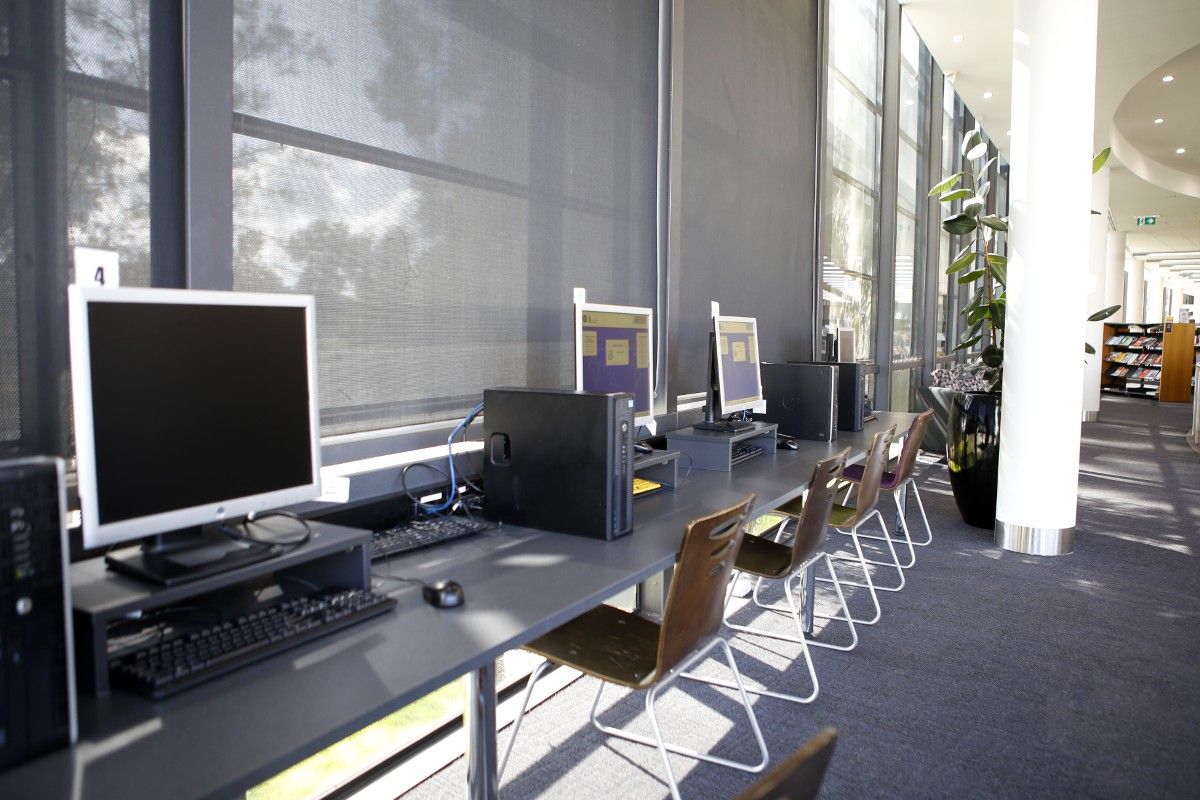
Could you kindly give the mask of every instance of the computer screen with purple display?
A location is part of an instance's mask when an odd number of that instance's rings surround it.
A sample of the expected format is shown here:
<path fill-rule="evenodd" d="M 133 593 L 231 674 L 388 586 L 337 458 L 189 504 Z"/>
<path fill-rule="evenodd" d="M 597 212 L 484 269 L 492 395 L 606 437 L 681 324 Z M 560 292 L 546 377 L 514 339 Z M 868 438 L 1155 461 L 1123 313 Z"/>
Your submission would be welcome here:
<path fill-rule="evenodd" d="M 630 393 L 635 397 L 635 423 L 644 426 L 653 420 L 652 309 L 646 308 L 584 303 L 576 303 L 575 314 L 576 389 L 585 391 Z"/>
<path fill-rule="evenodd" d="M 714 318 L 717 340 L 717 360 L 721 407 L 719 413 L 723 416 L 736 412 L 750 410 L 762 400 L 756 318 L 719 316 Z"/>

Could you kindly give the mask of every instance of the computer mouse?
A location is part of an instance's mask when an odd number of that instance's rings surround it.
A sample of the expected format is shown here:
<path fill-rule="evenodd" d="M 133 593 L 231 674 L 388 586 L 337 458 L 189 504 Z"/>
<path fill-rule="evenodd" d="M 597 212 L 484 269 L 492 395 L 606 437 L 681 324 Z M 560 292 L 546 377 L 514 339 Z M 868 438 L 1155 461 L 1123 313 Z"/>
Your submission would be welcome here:
<path fill-rule="evenodd" d="M 798 450 L 798 443 L 795 439 L 778 437 L 777 440 L 777 449 Z"/>
<path fill-rule="evenodd" d="M 423 595 L 426 602 L 437 608 L 454 608 L 463 605 L 465 601 L 463 588 L 460 584 L 452 580 L 440 580 L 432 584 L 423 586 Z"/>

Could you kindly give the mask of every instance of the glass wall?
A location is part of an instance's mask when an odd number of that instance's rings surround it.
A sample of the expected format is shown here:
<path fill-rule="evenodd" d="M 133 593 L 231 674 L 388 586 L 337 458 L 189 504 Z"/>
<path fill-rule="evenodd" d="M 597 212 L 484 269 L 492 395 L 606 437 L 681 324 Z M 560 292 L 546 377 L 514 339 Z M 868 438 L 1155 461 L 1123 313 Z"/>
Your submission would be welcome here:
<path fill-rule="evenodd" d="M 920 196 L 921 174 L 927 168 L 922 123 L 928 118 L 925 112 L 926 93 L 920 39 L 906 16 L 901 21 L 897 192 L 897 211 L 895 223 L 895 256 L 893 278 L 894 289 L 891 394 L 891 410 L 909 411 L 915 401 L 915 370 L 923 364 L 920 341 L 921 321 L 919 317 L 921 307 L 916 278 L 918 268 L 925 268 L 924 260 L 918 264 L 918 238 L 926 215 L 924 198 Z"/>
<path fill-rule="evenodd" d="M 355 12 L 331 14 L 325 0 L 237 0 L 234 5 L 233 286 L 239 290 L 307 292 L 317 295 L 322 431 L 326 436 L 458 417 L 477 402 L 484 387 L 502 385 L 568 386 L 573 382 L 572 287 L 583 286 L 596 301 L 652 307 L 656 297 L 657 4 L 594 1 L 469 4 L 375 0 L 357 3 Z"/>
<path fill-rule="evenodd" d="M 938 357 L 950 354 L 955 343 L 952 307 L 953 296 L 949 289 L 949 277 L 944 272 L 951 259 L 951 235 L 940 228 L 940 217 L 937 222 L 939 233 L 939 256 L 936 269 L 937 281 L 936 339 L 935 352 Z M 960 144 L 959 128 L 956 122 L 956 96 L 953 84 L 948 78 L 943 80 L 942 124 L 941 129 L 941 170 L 939 179 L 954 173 Z"/>
<path fill-rule="evenodd" d="M 828 333 L 848 327 L 855 331 L 857 360 L 872 359 L 877 300 L 877 247 L 882 87 L 882 65 L 884 17 L 881 0 L 841 0 L 829 4 L 829 54 L 827 94 L 826 195 L 823 199 L 825 254 L 822 266 L 822 326 Z"/>

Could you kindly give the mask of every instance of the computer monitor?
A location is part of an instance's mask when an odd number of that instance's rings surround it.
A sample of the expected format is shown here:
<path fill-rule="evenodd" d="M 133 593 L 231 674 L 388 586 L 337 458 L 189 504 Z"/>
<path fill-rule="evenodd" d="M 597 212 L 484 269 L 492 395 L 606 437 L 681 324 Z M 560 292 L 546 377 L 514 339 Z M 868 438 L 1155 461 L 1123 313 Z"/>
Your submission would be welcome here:
<path fill-rule="evenodd" d="M 710 372 L 710 385 L 706 402 L 706 419 L 697 428 L 708 430 L 729 431 L 747 430 L 753 427 L 753 423 L 728 420 L 729 415 L 742 411 L 749 411 L 762 402 L 763 396 L 760 373 L 756 318 L 714 315 L 709 350 Z"/>
<path fill-rule="evenodd" d="M 181 582 L 271 556 L 279 549 L 221 536 L 210 527 L 248 515 L 312 499 L 320 495 L 320 462 L 314 302 L 311 296 L 187 290 L 71 287 L 68 296 L 78 482 L 85 548 L 104 547 L 154 536 L 139 552 L 108 555 L 111 567 L 165 583 Z"/>
<path fill-rule="evenodd" d="M 635 425 L 648 425 L 653 419 L 652 309 L 648 308 L 582 303 L 575 305 L 575 341 L 576 389 L 585 391 L 630 393 L 634 398 Z"/>

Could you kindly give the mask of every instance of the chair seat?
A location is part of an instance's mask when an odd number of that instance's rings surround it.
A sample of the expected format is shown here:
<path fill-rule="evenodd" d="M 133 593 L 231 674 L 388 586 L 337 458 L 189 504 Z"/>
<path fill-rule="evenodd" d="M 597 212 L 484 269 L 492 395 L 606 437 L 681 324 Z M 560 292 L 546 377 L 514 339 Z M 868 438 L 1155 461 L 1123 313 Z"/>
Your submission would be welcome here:
<path fill-rule="evenodd" d="M 567 666 L 609 682 L 639 689 L 650 684 L 656 679 L 660 626 L 640 616 L 606 605 L 601 605 L 523 646 L 524 648 L 558 664 Z"/>
<path fill-rule="evenodd" d="M 761 536 L 745 534 L 735 562 L 735 569 L 745 573 L 768 578 L 780 578 L 786 575 L 791 565 L 792 555 L 792 546 L 781 544 Z"/>
<path fill-rule="evenodd" d="M 857 512 L 855 508 L 833 503 L 829 522 L 836 527 L 842 527 L 854 518 Z M 803 497 L 799 497 L 776 509 L 776 513 L 783 513 L 797 518 L 801 515 L 803 508 Z"/>
<path fill-rule="evenodd" d="M 853 464 L 845 467 L 842 474 L 842 478 L 853 483 L 860 483 L 863 477 L 864 471 L 864 465 L 860 464 Z M 896 472 L 883 471 L 880 483 L 880 488 L 887 490 L 891 490 L 895 489 L 899 482 L 899 477 Z"/>

